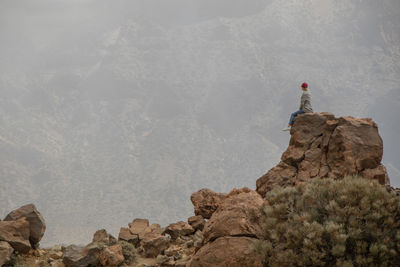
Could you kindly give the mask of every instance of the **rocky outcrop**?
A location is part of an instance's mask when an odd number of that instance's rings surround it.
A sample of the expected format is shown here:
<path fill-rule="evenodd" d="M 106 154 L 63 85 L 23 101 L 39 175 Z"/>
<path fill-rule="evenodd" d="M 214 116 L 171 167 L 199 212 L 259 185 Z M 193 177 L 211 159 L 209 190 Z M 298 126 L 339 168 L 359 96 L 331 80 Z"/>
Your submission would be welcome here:
<path fill-rule="evenodd" d="M 261 233 L 260 223 L 258 219 L 259 208 L 263 205 L 264 201 L 258 193 L 248 188 L 233 189 L 218 206 L 217 210 L 213 213 L 209 221 L 206 222 L 203 232 L 204 235 L 203 246 L 196 252 L 188 266 L 192 267 L 201 266 L 262 266 L 251 245 Z"/>
<path fill-rule="evenodd" d="M 29 236 L 30 232 L 29 222 L 25 218 L 21 218 L 15 221 L 0 221 L 0 241 L 4 241 L 8 243 L 12 246 L 15 251 L 22 253 L 28 253 L 31 247 L 29 240 Z"/>
<path fill-rule="evenodd" d="M 28 204 L 17 209 L 11 212 L 5 217 L 4 221 L 16 221 L 21 218 L 25 218 L 29 223 L 29 227 L 30 231 L 29 236 L 29 240 L 33 248 L 37 247 L 39 243 L 45 232 L 46 228 L 45 220 L 41 214 L 36 208 L 34 204 Z"/>
<path fill-rule="evenodd" d="M 389 179 L 385 168 L 381 163 L 383 151 L 383 144 L 378 132 L 378 128 L 375 122 L 370 119 L 361 119 L 350 117 L 344 117 L 336 118 L 333 114 L 327 113 L 308 113 L 297 116 L 290 132 L 291 136 L 289 146 L 282 156 L 279 164 L 257 180 L 257 192 L 263 196 L 275 186 L 292 186 L 306 181 L 313 178 L 342 178 L 347 175 L 360 175 L 368 179 L 373 179 L 377 180 L 382 184 L 389 184 Z"/>
<path fill-rule="evenodd" d="M 192 194 L 191 197 L 191 202 L 193 203 L 195 216 L 196 215 L 200 215 L 204 218 L 207 219 L 211 218 L 213 212 L 217 209 L 219 205 L 226 196 L 226 194 L 221 193 L 217 193 L 209 189 L 202 189 L 197 192 Z"/>

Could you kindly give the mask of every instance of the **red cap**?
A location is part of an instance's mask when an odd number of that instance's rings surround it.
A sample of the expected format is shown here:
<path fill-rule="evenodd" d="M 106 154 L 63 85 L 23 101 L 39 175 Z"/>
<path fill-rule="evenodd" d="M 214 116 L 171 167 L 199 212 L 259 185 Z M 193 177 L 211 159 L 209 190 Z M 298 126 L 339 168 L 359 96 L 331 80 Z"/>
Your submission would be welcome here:
<path fill-rule="evenodd" d="M 303 88 L 308 88 L 308 84 L 305 82 L 300 86 Z"/>

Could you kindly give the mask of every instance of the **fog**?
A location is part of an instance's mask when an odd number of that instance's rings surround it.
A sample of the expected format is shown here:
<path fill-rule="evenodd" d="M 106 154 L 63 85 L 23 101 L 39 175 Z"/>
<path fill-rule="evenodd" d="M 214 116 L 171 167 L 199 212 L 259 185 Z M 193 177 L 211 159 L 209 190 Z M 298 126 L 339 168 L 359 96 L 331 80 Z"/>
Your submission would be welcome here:
<path fill-rule="evenodd" d="M 339 116 L 370 117 L 377 122 L 384 144 L 384 160 L 393 186 L 400 187 L 400 146 L 398 141 L 400 104 L 400 2 L 396 0 L 178 0 L 45 0 L 27 1 L 0 0 L 0 218 L 23 204 L 34 203 L 46 219 L 47 229 L 41 244 L 45 246 L 59 243 L 87 244 L 97 229 L 104 228 L 114 235 L 135 218 L 147 218 L 164 226 L 193 215 L 190 194 L 204 187 L 220 192 L 228 192 L 234 187 L 255 187 L 255 181 L 278 162 L 289 141 L 289 134 L 280 130 L 286 126 L 290 114 L 298 108 L 301 92 L 298 86 L 305 81 L 311 86 L 313 108 L 317 112 L 327 111 Z"/>

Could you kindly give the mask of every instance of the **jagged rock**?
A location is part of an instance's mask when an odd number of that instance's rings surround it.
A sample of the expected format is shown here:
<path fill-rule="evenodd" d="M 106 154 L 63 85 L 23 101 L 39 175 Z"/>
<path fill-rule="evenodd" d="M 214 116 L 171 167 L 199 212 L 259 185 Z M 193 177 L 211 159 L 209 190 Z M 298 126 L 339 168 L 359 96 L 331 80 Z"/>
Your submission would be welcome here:
<path fill-rule="evenodd" d="M 97 266 L 99 263 L 99 256 L 103 249 L 103 245 L 100 245 L 100 243 L 91 243 L 85 247 L 80 247 L 75 245 L 71 245 L 65 248 L 65 251 L 63 257 L 63 263 L 68 267 L 85 267 L 90 265 Z"/>
<path fill-rule="evenodd" d="M 120 232 L 118 238 L 119 241 L 122 240 L 130 243 L 136 246 L 140 243 L 139 237 L 140 236 L 136 234 L 132 234 L 128 228 L 120 228 Z"/>
<path fill-rule="evenodd" d="M 256 237 L 260 235 L 261 231 L 260 224 L 262 223 L 257 219 L 261 216 L 255 216 L 259 213 L 259 209 L 263 204 L 264 202 L 261 196 L 256 192 L 248 188 L 243 188 L 241 189 L 233 189 L 219 206 L 210 219 L 205 225 L 205 227 L 203 231 L 205 243 L 212 241 L 217 238 L 227 236 L 245 236 Z"/>
<path fill-rule="evenodd" d="M 262 263 L 253 249 L 253 244 L 257 239 L 246 237 L 221 237 L 212 242 L 208 243 L 197 252 L 187 264 L 188 267 L 202 267 L 206 266 L 221 267 L 263 267 Z"/>
<path fill-rule="evenodd" d="M 29 239 L 31 244 L 33 248 L 36 248 L 38 244 L 43 236 L 45 232 L 46 228 L 45 220 L 41 214 L 36 208 L 34 204 L 28 204 L 17 209 L 9 213 L 3 221 L 15 221 L 21 218 L 25 218 L 29 222 L 30 228 L 30 234 Z"/>
<path fill-rule="evenodd" d="M 191 196 L 191 200 L 194 206 L 194 211 L 195 215 L 201 215 L 204 219 L 209 219 L 214 211 L 218 208 L 218 206 L 221 202 L 226 196 L 226 194 L 221 193 L 217 193 L 209 189 L 202 189 L 197 192 L 192 194 Z"/>
<path fill-rule="evenodd" d="M 167 227 L 163 233 L 164 234 L 168 234 L 170 235 L 172 239 L 176 239 L 179 236 L 186 236 L 191 234 L 194 233 L 194 229 L 189 224 L 182 221 L 179 222 L 171 224 Z"/>
<path fill-rule="evenodd" d="M 28 253 L 31 247 L 29 240 L 30 230 L 29 222 L 25 218 L 21 218 L 15 221 L 0 221 L 0 241 L 5 241 L 9 243 L 15 250 L 21 253 Z"/>
<path fill-rule="evenodd" d="M 100 263 L 104 266 L 115 267 L 121 265 L 124 260 L 123 251 L 122 253 L 122 248 L 119 244 L 115 244 L 115 245 L 110 246 L 103 250 L 100 255 Z"/>
<path fill-rule="evenodd" d="M 326 113 L 308 113 L 297 116 L 291 131 L 291 138 L 287 150 L 283 153 L 279 164 L 257 180 L 257 192 L 263 196 L 275 186 L 292 186 L 306 181 L 313 178 L 322 178 L 326 177 L 335 178 L 342 178 L 347 175 L 360 175 L 369 179 L 376 179 L 382 184 L 389 184 L 389 179 L 385 168 L 381 163 L 383 151 L 382 138 L 379 136 L 377 124 L 370 119 L 361 119 L 350 117 L 335 118 L 334 114 Z"/>
<path fill-rule="evenodd" d="M 92 241 L 93 243 L 100 242 L 101 242 L 107 245 L 113 245 L 117 243 L 117 242 L 116 238 L 109 234 L 107 232 L 105 229 L 101 229 L 101 230 L 96 231 L 93 237 Z"/>
<path fill-rule="evenodd" d="M 192 226 L 195 231 L 199 230 L 203 230 L 205 223 L 205 221 L 203 217 L 199 215 L 195 216 L 193 216 L 188 218 L 188 223 Z"/>
<path fill-rule="evenodd" d="M 129 223 L 129 228 L 131 233 L 135 235 L 139 236 L 139 239 L 143 239 L 144 235 L 151 232 L 151 228 L 149 226 L 149 221 L 146 219 L 135 219 L 131 222 L 133 223 Z"/>
<path fill-rule="evenodd" d="M 0 241 L 0 266 L 3 266 L 4 264 L 9 262 L 11 258 L 11 256 L 14 250 L 9 243 L 8 243 L 4 241 Z"/>
<path fill-rule="evenodd" d="M 167 248 L 168 248 L 169 243 L 169 239 L 165 236 L 163 236 L 156 232 L 149 232 L 151 233 L 146 233 L 141 241 L 141 244 L 144 250 L 144 253 L 146 257 L 150 257 L 154 258 Z"/>

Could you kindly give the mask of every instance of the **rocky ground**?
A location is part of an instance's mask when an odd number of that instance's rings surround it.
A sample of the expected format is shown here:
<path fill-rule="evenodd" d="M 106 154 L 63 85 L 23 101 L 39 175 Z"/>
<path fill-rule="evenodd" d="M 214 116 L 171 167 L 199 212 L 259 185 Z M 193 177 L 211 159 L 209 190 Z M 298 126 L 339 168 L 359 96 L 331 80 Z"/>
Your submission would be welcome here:
<path fill-rule="evenodd" d="M 83 247 L 74 245 L 53 247 L 44 249 L 39 247 L 39 243 L 44 234 L 46 227 L 44 219 L 32 203 L 9 213 L 0 224 L 0 266 L 50 266 L 54 267 L 115 266 L 133 266 L 137 267 L 164 266 L 187 266 L 191 267 L 210 266 L 263 266 L 252 246 L 261 236 L 260 207 L 268 204 L 263 198 L 267 192 L 276 186 L 294 186 L 314 178 L 331 178 L 338 179 L 347 175 L 358 175 L 375 180 L 400 194 L 398 189 L 391 188 L 385 167 L 381 163 L 383 148 L 382 140 L 379 135 L 377 126 L 371 119 L 359 119 L 350 117 L 336 118 L 331 113 L 299 115 L 291 131 L 291 140 L 288 148 L 283 154 L 280 163 L 257 181 L 257 192 L 248 188 L 234 189 L 229 194 L 213 192 L 209 189 L 202 189 L 192 194 L 191 198 L 194 208 L 194 215 L 185 221 L 181 221 L 162 227 L 158 224 L 150 224 L 147 219 L 135 219 L 125 227 L 121 228 L 117 239 L 103 229 L 96 232 L 91 243 Z"/>

